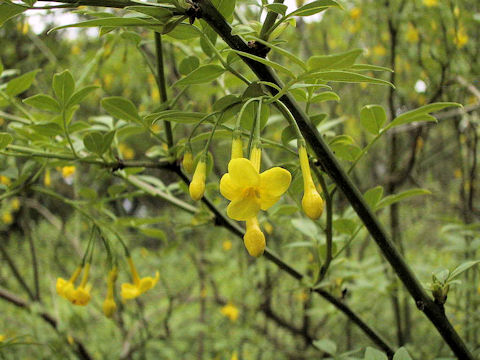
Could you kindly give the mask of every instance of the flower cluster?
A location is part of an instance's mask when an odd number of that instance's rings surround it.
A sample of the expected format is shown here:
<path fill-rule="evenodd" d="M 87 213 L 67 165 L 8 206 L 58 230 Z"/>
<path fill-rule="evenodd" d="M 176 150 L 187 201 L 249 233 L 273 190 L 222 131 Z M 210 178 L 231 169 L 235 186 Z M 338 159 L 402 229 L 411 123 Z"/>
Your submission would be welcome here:
<path fill-rule="evenodd" d="M 56 289 L 58 294 L 62 297 L 70 301 L 73 305 L 86 306 L 89 302 L 91 298 L 91 284 L 88 284 L 88 279 L 90 268 L 90 263 L 87 263 L 78 267 L 68 281 L 62 278 L 57 278 Z M 125 300 L 133 299 L 153 288 L 159 280 L 159 272 L 156 272 L 155 278 L 149 277 L 140 278 L 132 259 L 128 255 L 127 259 L 131 272 L 133 283 L 123 283 L 121 286 L 121 297 Z M 109 318 L 113 317 L 117 307 L 115 300 L 115 284 L 118 277 L 118 269 L 115 264 L 108 273 L 107 280 L 107 293 L 102 308 L 104 315 Z M 83 275 L 80 284 L 76 288 L 75 283 L 83 271 Z"/>

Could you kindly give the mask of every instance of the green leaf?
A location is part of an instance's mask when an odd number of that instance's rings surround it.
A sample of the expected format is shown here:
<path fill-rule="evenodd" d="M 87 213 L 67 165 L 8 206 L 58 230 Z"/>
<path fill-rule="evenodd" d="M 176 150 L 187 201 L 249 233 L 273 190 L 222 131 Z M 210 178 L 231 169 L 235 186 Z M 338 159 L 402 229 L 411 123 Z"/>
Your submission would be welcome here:
<path fill-rule="evenodd" d="M 71 97 L 66 106 L 67 108 L 76 105 L 80 103 L 92 92 L 99 88 L 98 86 L 94 85 L 90 85 L 80 89 L 73 93 Z"/>
<path fill-rule="evenodd" d="M 387 118 L 386 113 L 382 106 L 378 105 L 365 105 L 361 110 L 360 117 L 360 121 L 366 130 L 375 135 L 379 134 L 381 129 Z"/>
<path fill-rule="evenodd" d="M 168 9 L 163 7 L 153 6 L 130 6 L 125 8 L 127 10 L 138 12 L 149 16 L 158 20 L 162 23 L 164 23 L 170 19 L 173 15 L 172 11 Z"/>
<path fill-rule="evenodd" d="M 284 16 L 288 8 L 288 6 L 284 4 L 276 3 L 271 4 L 265 5 L 265 9 L 266 8 L 270 11 Z"/>
<path fill-rule="evenodd" d="M 52 83 L 52 86 L 55 94 L 61 105 L 62 104 L 66 104 L 69 100 L 73 93 L 75 89 L 75 82 L 73 77 L 69 70 L 66 70 L 61 73 L 54 75 Z"/>
<path fill-rule="evenodd" d="M 13 137 L 9 134 L 4 132 L 0 132 L 0 150 L 4 150 L 9 144 L 13 142 Z"/>
<path fill-rule="evenodd" d="M 54 122 L 48 122 L 46 123 L 41 123 L 32 125 L 31 128 L 33 131 L 43 136 L 52 137 L 64 134 L 63 128 L 58 124 Z"/>
<path fill-rule="evenodd" d="M 325 91 L 325 92 L 320 93 L 312 97 L 310 100 L 311 103 L 317 103 L 325 101 L 335 101 L 339 102 L 340 101 L 340 97 L 334 92 L 329 91 Z"/>
<path fill-rule="evenodd" d="M 337 351 L 337 345 L 332 340 L 328 339 L 320 339 L 322 340 L 317 340 L 313 341 L 313 345 L 320 350 L 329 354 L 330 355 L 335 355 Z"/>
<path fill-rule="evenodd" d="M 99 132 L 91 132 L 86 135 L 83 139 L 83 141 L 85 148 L 89 151 L 98 155 L 102 155 L 103 154 L 102 150 L 103 146 L 103 135 Z"/>
<path fill-rule="evenodd" d="M 401 125 L 413 122 L 425 122 L 423 121 L 437 122 L 437 119 L 427 114 L 438 111 L 448 107 L 462 107 L 462 105 L 457 103 L 451 102 L 440 102 L 426 105 L 414 110 L 409 111 L 402 114 L 395 118 L 391 123 L 386 126 L 385 130 Z"/>
<path fill-rule="evenodd" d="M 358 56 L 362 54 L 363 50 L 359 49 L 355 49 L 350 51 L 336 54 L 315 56 L 310 57 L 307 62 L 307 66 L 311 71 L 324 70 L 344 69 L 349 68 L 353 66 Z"/>
<path fill-rule="evenodd" d="M 228 50 L 234 52 L 243 57 L 245 57 L 256 61 L 273 68 L 278 71 L 281 72 L 285 73 L 294 79 L 295 75 L 292 71 L 285 67 L 277 63 L 261 57 L 244 52 L 236 50 L 230 50 L 232 49 Z"/>
<path fill-rule="evenodd" d="M 9 96 L 15 96 L 22 93 L 30 88 L 37 74 L 41 70 L 33 70 L 11 80 L 7 83 L 6 92 Z"/>
<path fill-rule="evenodd" d="M 393 360 L 412 360 L 412 359 L 405 347 L 400 347 L 395 353 L 393 357 Z"/>
<path fill-rule="evenodd" d="M 386 207 L 403 200 L 410 197 L 421 195 L 430 195 L 431 193 L 430 191 L 425 189 L 417 188 L 418 189 L 413 189 L 407 190 L 398 194 L 391 195 L 387 196 L 380 201 L 377 205 L 376 210 Z"/>
<path fill-rule="evenodd" d="M 116 96 L 102 99 L 101 104 L 104 109 L 111 115 L 115 117 L 120 119 L 137 123 L 142 124 L 141 119 L 135 106 L 131 101 L 125 98 Z"/>
<path fill-rule="evenodd" d="M 463 263 L 457 267 L 450 273 L 449 280 L 453 279 L 462 273 L 466 271 L 472 267 L 480 263 L 480 260 L 473 260 L 475 261 L 470 261 Z"/>
<path fill-rule="evenodd" d="M 353 83 L 368 83 L 384 85 L 388 85 L 394 88 L 394 85 L 389 82 L 385 80 L 373 78 L 368 76 L 355 73 L 347 71 L 323 71 L 321 72 L 308 73 L 300 76 L 299 80 L 312 79 L 326 81 L 344 82 Z"/>
<path fill-rule="evenodd" d="M 284 145 L 286 146 L 293 140 L 297 138 L 296 132 L 293 126 L 289 125 L 283 129 L 281 136 L 281 140 Z"/>
<path fill-rule="evenodd" d="M 303 6 L 299 8 L 291 13 L 287 15 L 287 17 L 296 16 L 308 16 L 316 14 L 329 8 L 330 7 L 336 7 L 341 8 L 341 7 L 336 1 L 330 0 L 317 0 L 319 1 L 314 1 Z"/>
<path fill-rule="evenodd" d="M 153 228 L 139 228 L 140 232 L 147 236 L 148 237 L 154 238 L 163 241 L 167 241 L 167 237 L 164 231 L 159 229 Z"/>
<path fill-rule="evenodd" d="M 24 99 L 23 102 L 28 105 L 35 108 L 42 110 L 50 111 L 55 112 L 60 112 L 61 110 L 60 106 L 56 100 L 52 97 L 48 95 L 42 94 L 38 94 L 31 97 Z"/>
<path fill-rule="evenodd" d="M 180 24 L 175 25 L 174 29 L 173 29 L 168 32 L 168 36 L 178 40 L 190 40 L 196 38 L 200 36 L 200 31 L 196 30 L 194 26 L 186 24 L 178 23 Z"/>
<path fill-rule="evenodd" d="M 299 231 L 305 235 L 312 238 L 317 238 L 319 234 L 318 230 L 314 223 L 309 219 L 303 218 L 299 218 L 297 219 L 292 219 L 291 222 L 294 227 Z"/>
<path fill-rule="evenodd" d="M 364 197 L 365 200 L 369 206 L 373 209 L 375 208 L 378 203 L 382 198 L 383 194 L 384 191 L 382 186 L 377 186 L 373 188 L 372 188 L 365 192 Z"/>
<path fill-rule="evenodd" d="M 357 227 L 357 226 L 356 222 L 350 219 L 343 218 L 341 219 L 337 219 L 333 221 L 333 226 L 336 231 L 340 233 L 348 234 L 349 235 L 353 235 Z"/>
<path fill-rule="evenodd" d="M 202 113 L 192 112 L 186 112 L 175 110 L 167 110 L 162 112 L 150 114 L 144 118 L 145 123 L 152 124 L 156 122 L 161 120 L 173 122 L 189 124 L 190 123 L 196 123 L 207 114 Z"/>
<path fill-rule="evenodd" d="M 185 75 L 187 75 L 199 67 L 200 61 L 198 57 L 194 56 L 189 56 L 185 58 L 180 62 L 179 66 L 179 70 L 180 74 Z"/>
<path fill-rule="evenodd" d="M 365 64 L 354 64 L 348 68 L 351 70 L 362 71 L 382 71 L 393 72 L 393 70 L 389 68 L 375 65 Z"/>
<path fill-rule="evenodd" d="M 236 3 L 236 0 L 212 0 L 212 3 L 217 9 L 225 18 L 230 19 L 233 15 Z"/>
<path fill-rule="evenodd" d="M 196 69 L 190 73 L 185 77 L 176 82 L 176 85 L 179 86 L 199 84 L 207 83 L 212 81 L 217 78 L 225 72 L 225 69 L 222 67 L 217 65 L 213 65 L 205 65 L 200 67 Z"/>
<path fill-rule="evenodd" d="M 231 35 L 243 35 L 248 34 L 255 33 L 255 30 L 251 27 L 248 25 L 242 24 L 238 24 L 232 28 Z"/>
<path fill-rule="evenodd" d="M 7 20 L 20 14 L 28 9 L 29 8 L 21 5 L 15 4 L 9 1 L 2 0 L 0 3 L 0 26 L 2 26 Z"/>
<path fill-rule="evenodd" d="M 365 360 L 388 360 L 388 358 L 386 354 L 381 351 L 378 350 L 370 347 L 367 347 L 365 352 L 364 359 Z"/>
<path fill-rule="evenodd" d="M 156 30 L 160 30 L 163 28 L 162 24 L 157 20 L 149 20 L 138 18 L 133 17 L 129 18 L 113 17 L 107 17 L 105 18 L 89 20 L 73 24 L 65 25 L 53 28 L 47 32 L 48 34 L 54 31 L 67 28 L 76 27 L 96 27 L 100 26 L 111 27 L 122 27 L 141 26 Z"/>

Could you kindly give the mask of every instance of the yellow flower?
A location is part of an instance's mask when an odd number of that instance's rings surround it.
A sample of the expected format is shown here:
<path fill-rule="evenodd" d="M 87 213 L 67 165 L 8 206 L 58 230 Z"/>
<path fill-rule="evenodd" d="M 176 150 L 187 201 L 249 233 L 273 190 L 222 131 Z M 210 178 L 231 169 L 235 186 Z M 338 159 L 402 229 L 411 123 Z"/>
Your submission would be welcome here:
<path fill-rule="evenodd" d="M 408 42 L 413 43 L 417 43 L 419 40 L 419 33 L 417 29 L 410 23 L 409 22 L 408 27 L 406 34 L 406 38 Z"/>
<path fill-rule="evenodd" d="M 194 169 L 194 163 L 192 151 L 190 146 L 187 146 L 185 151 L 183 159 L 182 164 L 184 168 L 187 173 L 192 174 Z"/>
<path fill-rule="evenodd" d="M 238 318 L 239 314 L 239 310 L 237 307 L 230 303 L 228 303 L 228 304 L 222 307 L 220 311 L 224 316 L 230 319 L 230 321 L 235 322 Z"/>
<path fill-rule="evenodd" d="M 243 158 L 243 144 L 242 140 L 241 135 L 237 137 L 235 137 L 233 138 L 232 143 L 231 155 L 231 159 L 242 158 Z"/>
<path fill-rule="evenodd" d="M 61 168 L 62 176 L 65 178 L 67 178 L 73 175 L 74 174 L 76 169 L 75 166 L 65 166 Z"/>
<path fill-rule="evenodd" d="M 9 225 L 12 223 L 13 223 L 13 217 L 11 213 L 7 211 L 4 211 L 2 215 L 2 220 L 4 224 Z"/>
<path fill-rule="evenodd" d="M 266 210 L 275 204 L 287 190 L 291 181 L 291 174 L 286 170 L 279 167 L 275 167 L 259 174 L 259 166 L 256 168 L 253 164 L 259 164 L 259 151 L 256 152 L 252 151 L 252 161 L 245 158 L 236 158 L 231 160 L 228 165 L 228 173 L 224 174 L 220 182 L 220 190 L 223 196 L 232 202 L 227 207 L 227 214 L 230 218 L 241 221 L 245 221 L 256 216 L 260 209 Z"/>
<path fill-rule="evenodd" d="M 361 16 L 362 12 L 363 11 L 359 8 L 355 7 L 351 9 L 349 14 L 351 19 L 355 20 L 359 18 Z"/>
<path fill-rule="evenodd" d="M 306 215 L 310 218 L 314 220 L 318 219 L 322 215 L 323 209 L 323 201 L 321 197 L 316 188 L 312 178 L 310 170 L 310 166 L 307 152 L 305 146 L 300 146 L 299 149 L 300 164 L 304 183 L 304 195 L 302 199 L 302 207 Z"/>
<path fill-rule="evenodd" d="M 44 184 L 46 187 L 50 187 L 51 185 L 51 178 L 50 169 L 48 169 L 45 171 L 44 180 Z"/>
<path fill-rule="evenodd" d="M 464 27 L 460 27 L 454 39 L 454 43 L 459 49 L 463 47 L 467 44 L 469 38 L 466 32 Z"/>
<path fill-rule="evenodd" d="M 462 177 L 462 170 L 458 168 L 454 170 L 454 176 L 457 180 L 458 179 Z"/>
<path fill-rule="evenodd" d="M 262 255 L 264 251 L 266 246 L 266 242 L 265 237 L 263 233 L 260 228 L 258 220 L 256 216 L 254 216 L 246 221 L 246 232 L 243 237 L 245 246 L 249 254 L 254 257 L 258 257 Z"/>
<path fill-rule="evenodd" d="M 2 334 L 0 334 L 0 342 L 3 342 L 6 338 L 6 336 Z"/>
<path fill-rule="evenodd" d="M 238 359 L 238 355 L 237 351 L 234 351 L 231 356 L 230 360 L 238 360 L 239 358 Z"/>
<path fill-rule="evenodd" d="M 423 4 L 428 7 L 432 7 L 437 6 L 438 2 L 438 0 L 423 0 Z"/>
<path fill-rule="evenodd" d="M 200 200 L 203 196 L 205 191 L 206 171 L 206 164 L 205 160 L 201 159 L 198 163 L 193 176 L 191 182 L 189 186 L 189 192 L 192 199 L 196 201 Z"/>
<path fill-rule="evenodd" d="M 67 286 L 64 290 L 65 297 L 69 300 L 72 304 L 80 306 L 84 306 L 88 304 L 91 298 L 90 292 L 91 288 L 90 284 L 87 285 L 88 278 L 90 267 L 90 263 L 87 263 L 85 267 L 82 279 L 80 285 L 76 288 L 74 287 L 72 281 L 72 286 Z"/>
<path fill-rule="evenodd" d="M 229 240 L 224 240 L 222 244 L 222 247 L 224 251 L 230 251 L 232 248 L 232 242 Z"/>
<path fill-rule="evenodd" d="M 102 309 L 104 314 L 107 318 L 111 318 L 116 311 L 117 307 L 114 298 L 114 288 L 116 280 L 118 276 L 118 270 L 115 265 L 109 273 L 107 280 L 107 295 L 103 304 Z"/>
<path fill-rule="evenodd" d="M 126 144 L 122 143 L 121 142 L 118 146 L 118 149 L 124 160 L 130 160 L 134 158 L 135 156 L 135 152 L 131 147 Z"/>
<path fill-rule="evenodd" d="M 0 183 L 6 186 L 10 186 L 11 182 L 10 178 L 7 177 L 3 175 L 0 175 Z"/>
<path fill-rule="evenodd" d="M 381 45 L 378 45 L 373 48 L 373 52 L 375 56 L 385 56 L 387 52 L 386 48 Z"/>
<path fill-rule="evenodd" d="M 73 55 L 77 55 L 81 53 L 81 49 L 78 45 L 74 45 L 71 49 L 71 54 Z"/>
<path fill-rule="evenodd" d="M 151 93 L 151 97 L 152 101 L 157 102 L 161 101 L 160 100 L 160 96 L 159 91 L 157 87 L 153 87 L 155 88 L 152 88 Z"/>
<path fill-rule="evenodd" d="M 69 334 L 67 336 L 67 342 L 71 345 L 73 345 L 75 343 L 75 339 Z"/>
<path fill-rule="evenodd" d="M 11 204 L 12 209 L 16 211 L 20 209 L 20 200 L 16 197 L 12 199 Z"/>
<path fill-rule="evenodd" d="M 132 299 L 137 297 L 154 287 L 158 281 L 160 275 L 157 270 L 155 278 L 149 277 L 140 278 L 132 260 L 130 256 L 127 260 L 129 264 L 133 279 L 133 283 L 123 283 L 121 287 L 121 295 L 124 300 Z"/>
<path fill-rule="evenodd" d="M 74 287 L 74 283 L 80 274 L 82 270 L 82 267 L 78 267 L 75 271 L 72 276 L 68 281 L 62 278 L 57 278 L 56 287 L 57 294 L 64 298 L 66 298 L 66 292 L 71 290 L 70 289 Z"/>

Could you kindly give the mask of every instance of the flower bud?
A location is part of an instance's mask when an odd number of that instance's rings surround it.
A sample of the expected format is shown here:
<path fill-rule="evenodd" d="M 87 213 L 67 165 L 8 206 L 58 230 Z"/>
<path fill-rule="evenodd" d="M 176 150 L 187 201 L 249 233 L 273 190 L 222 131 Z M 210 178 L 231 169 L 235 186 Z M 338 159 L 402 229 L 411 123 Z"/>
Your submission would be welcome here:
<path fill-rule="evenodd" d="M 237 137 L 235 135 L 232 141 L 231 158 L 231 159 L 240 158 L 244 157 L 243 156 L 243 144 L 241 136 Z"/>
<path fill-rule="evenodd" d="M 194 169 L 194 164 L 193 155 L 191 149 L 188 147 L 187 147 L 184 154 L 183 161 L 182 163 L 183 167 L 187 173 L 192 174 Z"/>
<path fill-rule="evenodd" d="M 258 219 L 254 217 L 246 221 L 246 228 L 247 226 L 246 232 L 244 236 L 244 243 L 247 250 L 250 255 L 254 257 L 258 257 L 262 255 L 264 251 L 266 246 L 266 242 L 265 237 L 259 226 Z"/>
<path fill-rule="evenodd" d="M 200 160 L 197 165 L 191 182 L 189 188 L 189 192 L 192 199 L 196 201 L 200 200 L 203 197 L 205 189 L 206 173 L 206 163 L 204 160 Z"/>
<path fill-rule="evenodd" d="M 317 190 L 313 181 L 310 170 L 310 165 L 308 159 L 308 155 L 305 146 L 299 146 L 299 152 L 300 162 L 304 184 L 304 195 L 302 199 L 302 207 L 306 215 L 313 220 L 317 219 L 322 215 L 323 209 L 323 200 Z"/>
<path fill-rule="evenodd" d="M 111 298 L 107 297 L 104 302 L 102 308 L 104 315 L 108 318 L 110 318 L 114 316 L 112 315 L 116 312 L 117 306 L 113 298 Z"/>

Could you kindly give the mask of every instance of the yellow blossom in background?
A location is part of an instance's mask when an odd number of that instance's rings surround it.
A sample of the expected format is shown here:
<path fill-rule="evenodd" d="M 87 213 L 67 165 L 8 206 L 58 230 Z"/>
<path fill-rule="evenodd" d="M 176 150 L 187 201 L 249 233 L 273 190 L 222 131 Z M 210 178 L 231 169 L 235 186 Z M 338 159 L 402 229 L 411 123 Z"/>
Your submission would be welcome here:
<path fill-rule="evenodd" d="M 105 86 L 105 88 L 110 88 L 113 83 L 114 79 L 114 77 L 111 73 L 107 73 L 109 74 L 104 75 L 103 80 L 103 82 Z"/>
<path fill-rule="evenodd" d="M 140 278 L 134 264 L 132 259 L 130 257 L 126 260 L 129 264 L 133 280 L 133 283 L 123 283 L 121 286 L 121 295 L 124 300 L 132 299 L 137 297 L 154 287 L 158 281 L 160 275 L 158 271 L 156 273 L 155 278 L 149 277 Z"/>
<path fill-rule="evenodd" d="M 7 177 L 3 175 L 0 175 L 0 183 L 6 186 L 10 186 L 11 182 L 10 178 Z"/>
<path fill-rule="evenodd" d="M 306 302 L 304 301 L 308 300 L 308 295 L 305 291 L 301 291 L 298 295 L 297 297 L 300 302 Z"/>
<path fill-rule="evenodd" d="M 76 170 L 75 166 L 65 166 L 61 168 L 62 176 L 63 178 L 67 178 L 74 175 Z"/>
<path fill-rule="evenodd" d="M 234 351 L 231 356 L 230 360 L 239 360 L 237 351 Z"/>
<path fill-rule="evenodd" d="M 386 48 L 381 45 L 376 45 L 373 49 L 373 54 L 376 56 L 385 56 L 387 52 Z"/>
<path fill-rule="evenodd" d="M 73 345 L 75 342 L 74 338 L 69 334 L 67 336 L 67 342 L 71 345 Z"/>
<path fill-rule="evenodd" d="M 153 89 L 152 87 L 151 94 L 151 99 L 155 102 L 159 102 L 160 100 L 160 96 L 158 88 L 154 87 Z"/>
<path fill-rule="evenodd" d="M 222 249 L 225 251 L 230 251 L 232 248 L 232 242 L 229 240 L 224 240 L 222 244 Z"/>
<path fill-rule="evenodd" d="M 147 81 L 150 85 L 154 85 L 156 82 L 155 78 L 153 74 L 149 73 L 147 77 Z"/>
<path fill-rule="evenodd" d="M 453 12 L 454 16 L 458 18 L 459 16 L 460 18 L 460 10 L 458 6 L 455 6 Z"/>
<path fill-rule="evenodd" d="M 423 4 L 428 7 L 433 7 L 438 5 L 438 0 L 423 0 Z"/>
<path fill-rule="evenodd" d="M 204 287 L 203 287 L 200 292 L 200 296 L 203 300 L 204 299 L 207 297 L 207 289 Z"/>
<path fill-rule="evenodd" d="M 231 201 L 227 208 L 227 215 L 234 220 L 245 221 L 257 215 L 260 209 L 266 210 L 273 206 L 287 190 L 291 181 L 291 174 L 285 169 L 278 167 L 272 168 L 260 174 L 258 170 L 254 167 L 253 162 L 245 158 L 237 158 L 231 160 L 228 165 L 228 173 L 224 174 L 220 182 L 220 191 L 224 197 Z"/>
<path fill-rule="evenodd" d="M 135 156 L 135 152 L 131 147 L 124 143 L 120 143 L 118 146 L 118 149 L 123 159 L 128 160 L 130 160 L 134 158 Z"/>
<path fill-rule="evenodd" d="M 230 321 L 234 322 L 238 319 L 239 315 L 239 309 L 234 305 L 230 303 L 228 303 L 228 304 L 222 307 L 220 311 L 224 316 L 230 319 Z"/>
<path fill-rule="evenodd" d="M 153 124 L 152 126 L 151 124 L 151 131 L 156 134 L 160 133 L 161 129 L 161 126 L 157 124 Z"/>
<path fill-rule="evenodd" d="M 16 211 L 20 209 L 20 200 L 16 197 L 12 199 L 11 204 L 12 209 Z"/>
<path fill-rule="evenodd" d="M 349 24 L 348 28 L 348 32 L 352 34 L 353 34 L 357 33 L 360 29 L 361 27 L 359 22 L 354 22 L 356 23 Z"/>
<path fill-rule="evenodd" d="M 0 126 L 4 124 L 5 122 L 4 118 L 0 117 Z"/>
<path fill-rule="evenodd" d="M 349 15 L 351 19 L 356 20 L 361 16 L 362 12 L 361 8 L 355 7 L 350 10 Z"/>
<path fill-rule="evenodd" d="M 456 35 L 454 39 L 454 43 L 459 49 L 463 47 L 467 44 L 469 38 L 464 27 L 462 25 L 457 32 Z"/>
<path fill-rule="evenodd" d="M 2 213 L 2 220 L 4 224 L 9 225 L 12 223 L 13 223 L 13 217 L 11 213 L 7 211 L 6 211 Z"/>
<path fill-rule="evenodd" d="M 419 41 L 419 33 L 417 29 L 410 23 L 409 22 L 408 27 L 406 34 L 406 37 L 407 41 L 411 43 L 415 43 Z"/>
<path fill-rule="evenodd" d="M 271 235 L 273 233 L 273 229 L 274 229 L 272 224 L 269 222 L 265 222 L 263 225 L 264 228 L 267 233 L 267 234 Z"/>
<path fill-rule="evenodd" d="M 50 187 L 51 185 L 51 178 L 50 169 L 47 169 L 45 172 L 44 176 L 44 180 L 43 182 L 46 187 Z"/>
<path fill-rule="evenodd" d="M 456 179 L 460 179 L 462 176 L 462 170 L 458 168 L 454 170 L 454 176 Z"/>
<path fill-rule="evenodd" d="M 71 54 L 73 55 L 77 55 L 81 53 L 81 48 L 77 45 L 73 45 L 75 46 L 72 46 L 71 50 Z"/>

